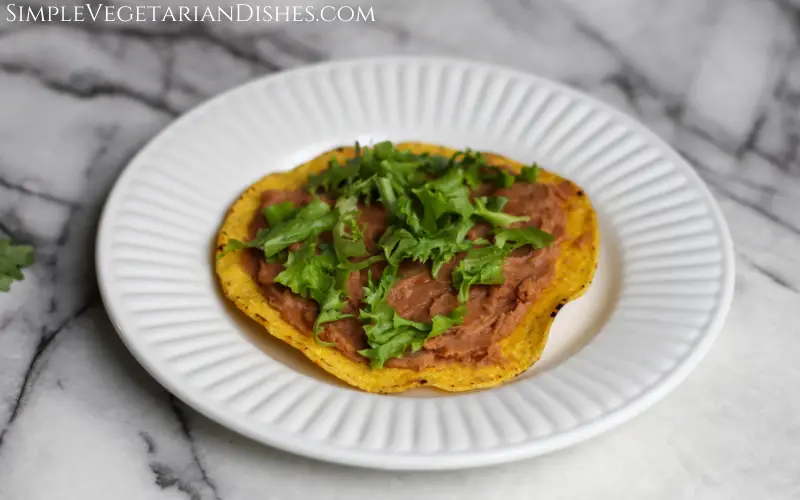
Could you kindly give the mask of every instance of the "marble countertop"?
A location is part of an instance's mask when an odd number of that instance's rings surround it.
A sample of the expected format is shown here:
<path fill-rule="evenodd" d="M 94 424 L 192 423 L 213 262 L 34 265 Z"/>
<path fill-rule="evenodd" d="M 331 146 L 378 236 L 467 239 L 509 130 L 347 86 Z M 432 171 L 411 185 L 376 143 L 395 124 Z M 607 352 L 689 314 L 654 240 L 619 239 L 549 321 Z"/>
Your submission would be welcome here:
<path fill-rule="evenodd" d="M 800 4 L 797 0 L 557 0 L 390 0 L 373 2 L 375 23 L 125 23 L 0 23 L 0 235 L 36 245 L 38 262 L 8 294 L 0 294 L 0 500 L 208 499 L 416 498 L 679 499 L 795 499 L 800 497 L 800 234 Z M 198 415 L 166 392 L 140 368 L 118 339 L 97 296 L 92 254 L 97 218 L 108 190 L 133 154 L 172 120 L 205 99 L 259 75 L 323 60 L 382 54 L 451 54 L 509 65 L 563 81 L 599 97 L 640 119 L 687 157 L 714 192 L 731 226 L 737 257 L 736 295 L 726 326 L 707 358 L 677 390 L 634 421 L 591 441 L 542 458 L 487 469 L 431 473 L 392 473 L 352 469 L 303 459 L 251 442 Z"/>

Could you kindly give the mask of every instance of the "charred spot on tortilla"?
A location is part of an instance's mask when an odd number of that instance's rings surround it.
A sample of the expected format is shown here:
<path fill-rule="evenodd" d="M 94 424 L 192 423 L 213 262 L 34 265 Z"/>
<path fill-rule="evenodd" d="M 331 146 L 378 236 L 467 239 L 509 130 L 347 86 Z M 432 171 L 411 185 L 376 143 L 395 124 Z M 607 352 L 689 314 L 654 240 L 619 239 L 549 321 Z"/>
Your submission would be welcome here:
<path fill-rule="evenodd" d="M 540 358 L 552 321 L 564 304 L 580 296 L 592 280 L 597 263 L 598 233 L 595 211 L 579 186 L 536 165 L 526 166 L 498 155 L 417 143 L 394 144 L 385 142 L 369 147 L 338 147 L 291 171 L 266 176 L 245 190 L 228 212 L 218 234 L 216 270 L 223 292 L 234 304 L 273 335 L 296 348 L 322 368 L 355 387 L 372 392 L 391 393 L 425 385 L 453 392 L 495 386 L 520 374 Z"/>

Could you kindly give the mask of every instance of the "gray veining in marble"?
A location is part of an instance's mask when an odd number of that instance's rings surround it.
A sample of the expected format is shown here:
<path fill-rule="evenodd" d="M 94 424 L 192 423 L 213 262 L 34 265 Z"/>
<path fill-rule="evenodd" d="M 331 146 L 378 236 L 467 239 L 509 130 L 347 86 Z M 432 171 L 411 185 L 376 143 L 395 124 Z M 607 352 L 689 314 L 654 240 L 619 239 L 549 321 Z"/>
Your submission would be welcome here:
<path fill-rule="evenodd" d="M 375 23 L 165 24 L 13 23 L 0 18 L 0 235 L 36 245 L 38 262 L 8 294 L 0 294 L 0 500 L 184 499 L 427 498 L 670 499 L 800 499 L 800 240 L 800 2 L 793 0 L 389 0 L 357 3 L 374 6 Z M 202 417 L 173 398 L 139 367 L 122 345 L 99 303 L 93 270 L 93 239 L 97 218 L 107 192 L 132 155 L 159 130 L 203 100 L 257 76 L 323 60 L 388 54 L 448 54 L 505 64 L 560 80 L 601 98 L 642 121 L 686 156 L 711 188 L 728 219 L 736 246 L 738 287 L 729 319 L 712 351 L 687 381 L 652 409 L 626 425 L 589 442 L 543 458 L 488 469 L 440 473 L 387 473 L 350 469 L 299 458 L 251 442 Z"/>

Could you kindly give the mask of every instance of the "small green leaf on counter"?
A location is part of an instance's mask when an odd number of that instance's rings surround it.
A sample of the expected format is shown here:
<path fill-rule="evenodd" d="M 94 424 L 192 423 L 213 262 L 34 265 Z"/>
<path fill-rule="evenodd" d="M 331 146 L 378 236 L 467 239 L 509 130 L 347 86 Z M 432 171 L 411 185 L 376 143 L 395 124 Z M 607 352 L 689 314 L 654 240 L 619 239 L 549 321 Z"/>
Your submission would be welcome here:
<path fill-rule="evenodd" d="M 17 281 L 21 281 L 25 278 L 21 269 L 31 266 L 35 260 L 34 247 L 27 245 L 15 245 L 9 240 L 0 240 L 0 292 L 9 292 L 12 282 Z"/>

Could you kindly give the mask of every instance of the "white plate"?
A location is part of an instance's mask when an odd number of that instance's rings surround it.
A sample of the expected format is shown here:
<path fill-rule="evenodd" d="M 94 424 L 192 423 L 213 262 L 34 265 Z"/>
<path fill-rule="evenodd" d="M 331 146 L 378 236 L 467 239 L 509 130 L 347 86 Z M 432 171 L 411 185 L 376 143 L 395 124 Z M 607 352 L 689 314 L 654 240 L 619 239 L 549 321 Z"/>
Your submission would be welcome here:
<path fill-rule="evenodd" d="M 680 382 L 708 350 L 729 309 L 734 279 L 732 244 L 726 224 L 709 191 L 683 159 L 648 130 L 605 104 L 554 82 L 511 70 L 473 62 L 422 58 L 388 58 L 337 62 L 307 67 L 258 80 L 216 98 L 185 115 L 152 141 L 128 166 L 110 196 L 101 221 L 97 245 L 99 283 L 107 310 L 128 347 L 149 372 L 173 393 L 204 414 L 241 433 L 278 448 L 324 460 L 369 467 L 396 469 L 447 469 L 493 464 L 539 455 L 590 438 L 642 412 Z M 515 381 L 490 390 L 454 395 L 419 390 L 397 396 L 374 395 L 347 388 L 231 309 L 218 293 L 212 266 L 212 240 L 228 206 L 251 183 L 269 172 L 287 170 L 334 146 L 387 139 L 414 140 L 497 152 L 524 162 L 535 161 L 584 187 L 597 209 L 601 225 L 601 263 L 588 294 L 561 310 L 541 361 Z"/>

